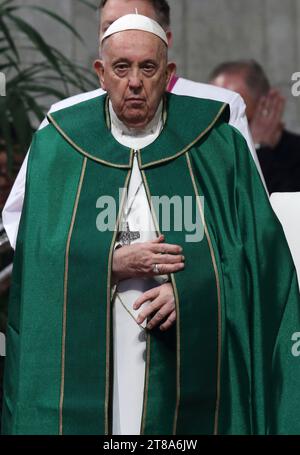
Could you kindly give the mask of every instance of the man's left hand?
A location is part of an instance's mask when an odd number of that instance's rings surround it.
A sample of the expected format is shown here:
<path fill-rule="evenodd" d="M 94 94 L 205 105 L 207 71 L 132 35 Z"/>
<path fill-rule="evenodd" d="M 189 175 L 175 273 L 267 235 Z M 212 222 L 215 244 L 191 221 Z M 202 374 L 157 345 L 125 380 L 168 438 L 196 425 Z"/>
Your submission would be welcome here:
<path fill-rule="evenodd" d="M 144 293 L 134 304 L 133 308 L 137 310 L 146 302 L 150 301 L 150 303 L 142 310 L 137 319 L 137 323 L 141 324 L 152 315 L 153 316 L 147 325 L 147 329 L 150 330 L 160 325 L 160 330 L 164 331 L 169 329 L 176 321 L 176 311 L 175 300 L 173 290 L 171 283 L 167 283 L 150 290 Z"/>

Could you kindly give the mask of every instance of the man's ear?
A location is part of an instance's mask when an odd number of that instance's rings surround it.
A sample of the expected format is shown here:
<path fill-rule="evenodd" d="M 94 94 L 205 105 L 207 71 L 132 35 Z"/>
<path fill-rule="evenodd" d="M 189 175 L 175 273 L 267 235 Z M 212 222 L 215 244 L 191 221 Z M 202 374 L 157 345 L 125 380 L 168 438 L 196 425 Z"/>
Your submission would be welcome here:
<path fill-rule="evenodd" d="M 175 62 L 168 62 L 167 67 L 167 81 L 166 86 L 167 88 L 172 78 L 176 73 L 177 67 Z"/>
<path fill-rule="evenodd" d="M 99 81 L 102 89 L 105 90 L 106 90 L 104 79 L 104 65 L 103 60 L 98 59 L 94 61 L 94 68 L 98 76 Z"/>

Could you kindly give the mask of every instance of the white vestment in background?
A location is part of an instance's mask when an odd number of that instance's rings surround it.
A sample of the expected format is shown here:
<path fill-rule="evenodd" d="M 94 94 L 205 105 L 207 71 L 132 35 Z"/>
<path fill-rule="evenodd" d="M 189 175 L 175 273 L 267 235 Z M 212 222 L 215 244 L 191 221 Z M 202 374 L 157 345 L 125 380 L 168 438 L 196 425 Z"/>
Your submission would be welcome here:
<path fill-rule="evenodd" d="M 300 288 L 300 192 L 287 193 L 273 193 L 270 198 L 273 209 L 277 215 L 277 216 L 283 227 L 288 244 L 292 255 L 297 272 L 299 286 Z"/>

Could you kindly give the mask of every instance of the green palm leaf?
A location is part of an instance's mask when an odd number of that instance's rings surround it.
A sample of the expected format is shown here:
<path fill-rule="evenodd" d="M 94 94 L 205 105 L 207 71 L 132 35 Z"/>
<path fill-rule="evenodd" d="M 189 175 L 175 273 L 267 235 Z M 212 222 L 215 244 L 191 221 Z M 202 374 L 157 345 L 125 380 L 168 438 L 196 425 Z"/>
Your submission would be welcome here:
<path fill-rule="evenodd" d="M 49 103 L 49 98 L 59 100 L 69 95 L 72 88 L 82 91 L 94 89 L 98 86 L 95 75 L 90 71 L 69 59 L 58 49 L 48 44 L 43 37 L 29 22 L 18 15 L 20 10 L 26 8 L 44 15 L 63 27 L 66 31 L 71 33 L 78 40 L 83 41 L 76 29 L 68 22 L 51 9 L 40 6 L 30 5 L 21 5 L 15 0 L 0 0 L 0 71 L 5 72 L 7 81 L 6 88 L 6 97 L 0 97 L 0 136 L 5 142 L 10 170 L 12 170 L 13 152 L 16 143 L 20 152 L 25 154 L 31 139 L 33 128 L 33 121 L 43 119 L 45 111 L 43 103 Z M 20 56 L 28 48 L 36 55 L 38 63 L 31 65 L 22 65 Z M 88 0 L 75 0 L 94 10 L 98 9 Z M 16 32 L 23 35 L 23 41 L 16 40 Z"/>
<path fill-rule="evenodd" d="M 45 41 L 42 37 L 39 32 L 38 32 L 30 25 L 22 19 L 16 16 L 14 16 L 8 13 L 7 17 L 18 26 L 18 29 L 23 32 L 36 47 L 40 52 L 53 66 L 59 73 L 61 72 L 56 58 L 55 58 L 49 45 Z"/>
<path fill-rule="evenodd" d="M 41 12 L 45 14 L 49 17 L 60 23 L 66 28 L 71 31 L 74 36 L 76 36 L 83 44 L 83 40 L 79 33 L 78 33 L 74 27 L 61 17 L 57 15 L 57 14 L 46 8 L 37 6 L 29 5 L 21 7 L 24 8 L 29 8 L 32 10 L 36 10 Z"/>
<path fill-rule="evenodd" d="M 16 46 L 9 30 L 1 16 L 0 17 L 0 29 L 4 35 L 4 37 L 9 45 L 11 49 L 18 61 L 19 61 L 19 54 L 17 50 Z"/>

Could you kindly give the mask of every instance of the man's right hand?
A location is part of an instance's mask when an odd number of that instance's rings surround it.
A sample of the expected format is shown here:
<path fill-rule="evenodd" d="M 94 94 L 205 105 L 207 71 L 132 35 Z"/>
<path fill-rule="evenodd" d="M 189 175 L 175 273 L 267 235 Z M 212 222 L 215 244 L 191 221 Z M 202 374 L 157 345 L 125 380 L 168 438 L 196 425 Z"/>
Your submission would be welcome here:
<path fill-rule="evenodd" d="M 283 123 L 282 119 L 284 111 L 285 100 L 277 89 L 271 89 L 267 95 L 261 98 L 259 102 L 253 118 L 250 123 L 250 129 L 255 144 L 260 144 L 264 146 L 272 148 L 276 147 L 282 137 L 283 127 Z"/>
<path fill-rule="evenodd" d="M 113 275 L 113 279 L 115 282 L 131 278 L 141 278 L 157 276 L 153 268 L 156 263 L 158 266 L 160 275 L 166 275 L 177 272 L 184 269 L 185 264 L 184 263 L 185 259 L 182 254 L 183 250 L 180 246 L 164 243 L 164 236 L 160 236 L 160 237 L 151 242 L 142 243 L 138 243 L 128 246 L 124 246 L 115 250 L 113 258 L 113 265 L 112 269 Z"/>

